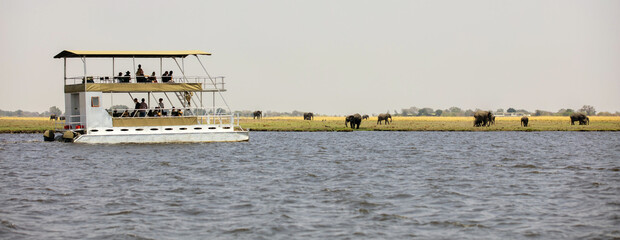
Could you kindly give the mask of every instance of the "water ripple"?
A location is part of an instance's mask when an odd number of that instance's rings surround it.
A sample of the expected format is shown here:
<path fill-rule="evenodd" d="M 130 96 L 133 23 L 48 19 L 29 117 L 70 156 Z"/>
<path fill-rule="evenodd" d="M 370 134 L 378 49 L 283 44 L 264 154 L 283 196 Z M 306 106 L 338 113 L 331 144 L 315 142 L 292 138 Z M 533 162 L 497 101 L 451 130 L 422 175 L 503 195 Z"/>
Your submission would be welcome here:
<path fill-rule="evenodd" d="M 114 145 L 86 145 L 42 142 L 40 135 L 0 133 L 0 205 L 0 238 L 71 239 L 240 239 L 429 239 L 598 238 L 619 238 L 617 227 L 620 222 L 620 190 L 619 133 L 547 132 L 405 132 L 281 133 L 255 132 L 250 142 L 158 145 L 146 144 Z"/>

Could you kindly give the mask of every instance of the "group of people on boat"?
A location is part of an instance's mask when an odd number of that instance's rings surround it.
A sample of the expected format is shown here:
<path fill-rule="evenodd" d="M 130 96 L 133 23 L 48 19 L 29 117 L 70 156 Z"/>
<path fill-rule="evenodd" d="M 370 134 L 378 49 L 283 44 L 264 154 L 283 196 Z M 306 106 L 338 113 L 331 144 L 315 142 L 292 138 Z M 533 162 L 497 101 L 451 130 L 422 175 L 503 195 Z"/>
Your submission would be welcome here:
<path fill-rule="evenodd" d="M 141 64 L 138 65 L 138 69 L 136 72 L 136 82 L 139 83 L 155 83 L 159 82 L 157 80 L 156 74 L 154 71 L 150 76 L 148 75 L 144 75 L 144 72 L 142 68 L 141 69 Z M 118 76 L 114 77 L 119 83 L 129 83 L 131 79 L 130 71 L 126 71 L 125 75 L 121 74 L 123 73 L 119 71 Z M 172 70 L 170 71 L 165 71 L 162 75 L 160 80 L 164 83 L 172 83 L 174 82 L 173 77 L 173 72 Z"/>
<path fill-rule="evenodd" d="M 123 113 L 119 113 L 115 108 L 113 111 L 112 116 L 115 117 L 163 117 L 168 116 L 168 111 L 166 111 L 163 102 L 163 98 L 159 98 L 158 106 L 153 109 L 149 109 L 147 104 L 143 97 L 139 103 L 137 98 L 135 98 L 133 100 L 135 104 L 134 111 L 130 113 L 129 110 L 125 110 Z M 174 108 L 173 106 L 170 115 L 173 116 L 183 116 L 183 110 Z"/>

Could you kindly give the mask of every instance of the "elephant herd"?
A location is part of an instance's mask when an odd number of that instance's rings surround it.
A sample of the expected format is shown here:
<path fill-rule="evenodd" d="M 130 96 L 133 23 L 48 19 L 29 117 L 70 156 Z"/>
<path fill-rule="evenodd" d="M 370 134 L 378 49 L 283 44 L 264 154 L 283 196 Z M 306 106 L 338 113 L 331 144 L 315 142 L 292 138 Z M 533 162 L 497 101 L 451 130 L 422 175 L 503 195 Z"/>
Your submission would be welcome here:
<path fill-rule="evenodd" d="M 474 113 L 474 127 L 489 126 L 493 125 L 495 122 L 495 118 L 491 111 L 478 111 Z M 570 121 L 573 126 L 577 121 L 581 125 L 589 125 L 589 117 L 582 113 L 574 113 L 570 115 Z M 521 118 L 521 126 L 528 127 L 529 119 L 526 115 Z"/>
<path fill-rule="evenodd" d="M 486 126 L 488 127 L 495 124 L 495 117 L 491 111 L 478 111 L 474 113 L 474 127 L 481 127 Z M 345 116 L 345 127 L 351 126 L 352 129 L 357 128 L 358 130 L 362 120 L 366 120 L 370 117 L 367 115 L 361 115 L 356 113 L 356 114 Z M 575 125 L 575 122 L 577 122 L 581 125 L 589 125 L 589 117 L 582 113 L 574 113 L 570 115 L 570 119 L 571 125 Z M 392 123 L 392 117 L 388 112 L 383 114 L 379 114 L 377 122 L 378 125 L 385 123 L 386 125 Z M 304 120 L 313 120 L 315 115 L 311 112 L 307 112 L 303 114 Z M 521 126 L 528 127 L 529 119 L 526 115 L 521 118 Z M 252 113 L 254 119 L 258 119 L 262 118 L 262 111 L 256 111 Z"/>

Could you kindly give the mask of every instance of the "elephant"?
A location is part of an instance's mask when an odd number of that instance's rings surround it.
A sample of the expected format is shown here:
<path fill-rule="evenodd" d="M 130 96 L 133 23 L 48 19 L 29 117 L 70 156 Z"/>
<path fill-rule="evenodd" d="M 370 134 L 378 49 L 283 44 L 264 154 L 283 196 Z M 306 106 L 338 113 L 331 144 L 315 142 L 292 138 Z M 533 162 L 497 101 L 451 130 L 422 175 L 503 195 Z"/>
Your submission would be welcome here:
<path fill-rule="evenodd" d="M 367 115 L 363 115 L 362 118 L 362 120 L 366 120 L 370 117 Z"/>
<path fill-rule="evenodd" d="M 580 125 L 589 125 L 589 117 L 586 116 L 584 120 L 579 122 Z"/>
<path fill-rule="evenodd" d="M 304 120 L 313 120 L 313 113 L 311 112 L 307 112 L 309 113 L 305 113 L 303 114 Z"/>
<path fill-rule="evenodd" d="M 521 124 L 523 127 L 527 127 L 528 125 L 529 118 L 527 116 L 523 116 L 521 119 Z"/>
<path fill-rule="evenodd" d="M 261 119 L 262 117 L 262 111 L 257 111 L 253 112 L 253 119 L 257 119 L 255 118 Z"/>
<path fill-rule="evenodd" d="M 51 114 L 50 116 L 50 120 L 58 120 L 58 116 L 55 115 L 57 114 Z"/>
<path fill-rule="evenodd" d="M 378 115 L 378 119 L 377 124 L 381 124 L 382 121 L 385 121 L 385 124 L 389 124 L 392 120 L 392 118 L 390 114 L 388 113 L 384 113 L 386 114 L 380 114 Z M 390 121 L 387 120 L 389 119 Z"/>
<path fill-rule="evenodd" d="M 574 122 L 578 121 L 579 123 L 579 125 L 588 125 L 589 123 L 589 119 L 585 114 L 581 113 L 574 113 L 570 115 L 571 125 L 574 125 Z"/>
<path fill-rule="evenodd" d="M 487 126 L 487 127 L 491 125 L 491 122 L 494 117 L 491 111 L 478 111 L 474 113 L 475 122 L 474 120 L 474 127 Z"/>
<path fill-rule="evenodd" d="M 357 114 L 350 115 L 346 117 L 345 122 L 345 127 L 347 127 L 347 123 L 350 123 L 351 128 L 354 129 L 355 129 L 355 126 L 358 130 L 361 123 L 362 119 L 361 115 L 356 113 Z M 356 126 L 357 124 L 357 127 Z"/>
<path fill-rule="evenodd" d="M 490 124 L 488 125 L 494 125 L 495 123 L 495 116 L 492 116 L 490 120 Z"/>

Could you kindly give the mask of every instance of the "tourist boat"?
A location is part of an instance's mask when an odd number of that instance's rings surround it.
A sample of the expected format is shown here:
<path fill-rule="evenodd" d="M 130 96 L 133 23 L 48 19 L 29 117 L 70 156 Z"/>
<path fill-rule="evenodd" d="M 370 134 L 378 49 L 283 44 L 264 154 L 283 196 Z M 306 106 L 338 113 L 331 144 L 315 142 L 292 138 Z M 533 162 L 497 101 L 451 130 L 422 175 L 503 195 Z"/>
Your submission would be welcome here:
<path fill-rule="evenodd" d="M 239 124 L 239 116 L 233 114 L 223 96 L 224 89 L 224 77 L 211 77 L 201 60 L 201 56 L 207 56 L 212 54 L 202 51 L 81 51 L 65 50 L 53 57 L 64 60 L 65 119 L 58 121 L 54 131 L 47 131 L 44 135 L 45 140 L 61 140 L 78 143 L 172 143 L 195 142 L 232 142 L 249 140 L 249 130 L 241 128 Z M 159 76 L 136 76 L 136 67 L 137 59 L 139 67 L 140 61 L 159 62 Z M 200 67 L 198 76 L 188 76 L 185 67 L 185 59 L 192 55 Z M 97 63 L 106 62 L 107 67 L 111 65 L 111 75 L 105 74 L 94 75 L 86 70 L 93 69 L 100 72 L 102 68 L 87 66 L 87 62 Z M 68 61 L 77 61 L 80 68 L 74 76 L 68 76 Z M 166 76 L 162 74 L 164 60 L 173 67 L 176 75 Z M 134 98 L 145 99 L 148 109 L 134 109 Z M 127 109 L 115 109 L 111 107 L 129 103 L 133 104 Z M 125 74 L 115 75 L 116 65 L 124 65 L 120 68 Z M 160 105 L 158 99 L 163 99 L 164 108 L 154 107 Z M 148 65 L 147 71 L 157 66 Z M 120 60 L 125 65 L 115 63 Z"/>

